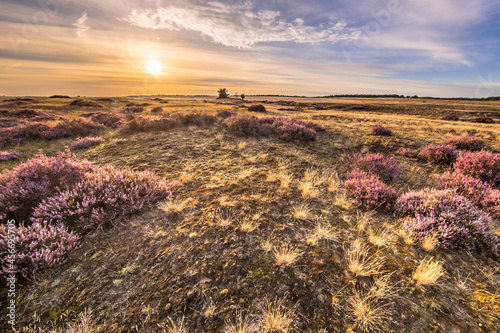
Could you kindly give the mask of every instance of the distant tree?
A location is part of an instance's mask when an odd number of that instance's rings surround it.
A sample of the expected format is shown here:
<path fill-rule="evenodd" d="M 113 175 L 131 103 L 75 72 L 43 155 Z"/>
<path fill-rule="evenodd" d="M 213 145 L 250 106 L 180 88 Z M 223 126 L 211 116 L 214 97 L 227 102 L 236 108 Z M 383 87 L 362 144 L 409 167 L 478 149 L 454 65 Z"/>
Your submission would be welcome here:
<path fill-rule="evenodd" d="M 229 98 L 229 93 L 228 93 L 226 88 L 222 88 L 218 90 L 218 95 L 219 93 L 218 99 L 222 99 Z"/>
<path fill-rule="evenodd" d="M 240 97 L 243 101 L 245 99 L 245 95 L 243 92 L 240 96 Z"/>

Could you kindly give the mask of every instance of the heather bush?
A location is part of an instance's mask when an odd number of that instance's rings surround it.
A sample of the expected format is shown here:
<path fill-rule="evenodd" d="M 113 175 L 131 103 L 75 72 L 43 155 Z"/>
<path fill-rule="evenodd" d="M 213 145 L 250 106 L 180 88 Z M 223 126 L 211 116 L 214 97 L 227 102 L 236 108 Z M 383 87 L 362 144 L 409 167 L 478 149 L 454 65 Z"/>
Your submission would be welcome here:
<path fill-rule="evenodd" d="M 376 124 L 372 126 L 371 130 L 371 134 L 381 136 L 392 136 L 392 132 L 389 128 L 385 127 L 380 124 Z"/>
<path fill-rule="evenodd" d="M 135 103 L 134 106 L 130 106 L 126 107 L 123 111 L 123 113 L 142 113 L 144 111 L 144 107 L 140 106 L 135 106 Z"/>
<path fill-rule="evenodd" d="M 461 150 L 475 151 L 482 150 L 484 146 L 484 141 L 480 138 L 472 136 L 467 136 L 463 137 L 458 137 L 450 138 L 444 141 L 443 144 L 447 145 L 451 145 L 455 147 L 456 149 Z"/>
<path fill-rule="evenodd" d="M 34 223 L 28 226 L 19 226 L 12 230 L 16 238 L 15 246 L 16 248 L 16 256 L 15 263 L 17 271 L 24 278 L 40 270 L 62 263 L 66 253 L 79 246 L 79 242 L 80 236 L 75 232 L 71 232 L 62 224 L 52 225 Z M 0 223 L 0 260 L 1 268 L 0 275 L 6 276 L 9 270 L 8 255 L 8 235 L 6 225 Z"/>
<path fill-rule="evenodd" d="M 71 150 L 77 150 L 99 145 L 105 141 L 100 137 L 86 137 L 88 138 L 84 138 L 78 139 L 71 144 Z"/>
<path fill-rule="evenodd" d="M 416 158 L 418 155 L 418 151 L 415 150 L 410 148 L 403 148 L 399 150 L 398 153 L 399 154 L 406 157 L 411 158 Z"/>
<path fill-rule="evenodd" d="M 72 106 L 85 107 L 92 107 L 100 108 L 104 107 L 100 104 L 96 102 L 89 100 L 78 99 L 73 101 L 68 105 Z"/>
<path fill-rule="evenodd" d="M 500 238 L 492 232 L 493 223 L 490 217 L 473 205 L 473 203 L 464 197 L 459 195 L 453 190 L 425 189 L 406 193 L 397 200 L 395 206 L 396 211 L 409 217 L 405 221 L 403 226 L 410 235 L 419 240 L 434 236 L 438 247 L 445 248 L 463 248 L 469 250 L 478 250 L 483 249 L 499 251 Z"/>
<path fill-rule="evenodd" d="M 230 117 L 236 116 L 238 114 L 235 111 L 231 110 L 222 110 L 217 113 L 217 117 L 221 118 L 222 119 L 226 119 Z"/>
<path fill-rule="evenodd" d="M 369 154 L 365 155 L 359 154 L 343 154 L 342 158 L 350 168 L 358 171 L 362 171 L 375 176 L 379 177 L 382 181 L 387 182 L 391 181 L 400 174 L 400 170 L 398 166 L 397 160 L 393 157 L 387 157 L 380 153 L 376 153 L 374 154 Z"/>
<path fill-rule="evenodd" d="M 175 116 L 176 120 L 177 118 L 181 124 L 186 125 L 195 125 L 199 126 L 212 125 L 218 122 L 218 120 L 217 116 L 211 114 L 203 113 L 185 113 L 183 114 L 179 114 Z"/>
<path fill-rule="evenodd" d="M 286 141 L 314 141 L 317 136 L 317 132 L 313 129 L 305 125 L 298 122 L 294 122 L 293 120 L 289 120 L 277 119 L 282 117 L 277 117 L 274 122 L 273 125 L 275 132 L 281 140 Z"/>
<path fill-rule="evenodd" d="M 179 123 L 176 119 L 168 117 L 156 118 L 147 118 L 139 116 L 132 116 L 129 118 L 125 118 L 123 124 L 119 127 L 119 131 L 123 133 L 144 132 L 151 131 L 166 130 L 174 127 Z"/>
<path fill-rule="evenodd" d="M 459 120 L 459 116 L 452 114 L 444 116 L 440 119 L 443 120 L 453 121 L 457 121 Z"/>
<path fill-rule="evenodd" d="M 232 116 L 224 120 L 222 124 L 225 129 L 229 132 L 239 136 L 256 136 L 260 134 L 260 123 L 259 118 L 249 115 L 235 115 L 237 116 Z"/>
<path fill-rule="evenodd" d="M 470 176 L 455 172 L 447 172 L 438 175 L 434 175 L 434 179 L 439 189 L 454 189 L 459 194 L 470 200 L 471 202 L 489 212 L 495 216 L 500 216 L 500 191 L 492 188 L 489 184 Z"/>
<path fill-rule="evenodd" d="M 78 118 L 72 120 L 61 122 L 55 125 L 50 127 L 47 131 L 40 132 L 40 137 L 46 139 L 53 139 L 72 136 L 78 136 L 76 135 L 85 136 L 97 133 L 105 127 L 100 124 L 94 122 L 83 118 Z"/>
<path fill-rule="evenodd" d="M 81 233 L 88 233 L 97 230 L 110 228 L 114 220 L 120 217 L 138 212 L 161 200 L 169 199 L 172 184 L 170 184 L 150 171 L 138 172 L 118 169 L 111 166 L 95 169 L 92 174 L 63 191 L 44 199 L 34 210 L 31 220 L 35 223 L 61 223 L 65 225 L 71 230 L 75 230 Z"/>
<path fill-rule="evenodd" d="M 452 164 L 455 160 L 457 156 L 457 152 L 455 147 L 451 145 L 447 144 L 443 144 L 439 145 L 430 144 L 423 148 L 417 156 L 421 158 L 432 164 L 443 165 L 447 165 Z"/>
<path fill-rule="evenodd" d="M 11 170 L 4 171 L 0 176 L 0 219 L 9 218 L 13 218 L 17 221 L 23 222 L 28 220 L 31 215 L 33 209 L 45 198 L 53 195 L 59 191 L 63 191 L 74 184 L 83 180 L 89 172 L 94 172 L 97 168 L 89 162 L 83 161 L 77 161 L 73 155 L 69 152 L 60 153 L 55 157 L 49 157 L 40 153 L 25 162 L 18 165 Z"/>
<path fill-rule="evenodd" d="M 14 110 L 2 109 L 0 112 L 0 117 L 20 119 L 18 120 L 40 121 L 55 120 L 58 116 L 48 113 L 31 109 L 20 109 Z"/>
<path fill-rule="evenodd" d="M 14 151 L 10 152 L 4 151 L 0 151 L 0 161 L 4 161 L 13 160 L 25 155 L 22 153 L 21 153 Z"/>
<path fill-rule="evenodd" d="M 490 151 L 481 150 L 476 152 L 460 152 L 454 166 L 455 172 L 470 176 L 491 184 L 496 187 L 500 187 L 500 154 L 490 152 Z"/>
<path fill-rule="evenodd" d="M 114 113 L 106 112 L 98 112 L 93 114 L 92 115 L 91 120 L 96 123 L 98 123 L 108 127 L 116 128 L 116 124 L 122 119 L 122 116 L 118 114 Z"/>
<path fill-rule="evenodd" d="M 479 117 L 468 120 L 471 122 L 478 123 L 482 123 L 491 124 L 496 122 L 490 117 Z"/>
<path fill-rule="evenodd" d="M 397 197 L 396 191 L 381 181 L 377 176 L 359 172 L 349 174 L 349 179 L 344 182 L 345 192 L 348 197 L 353 199 L 357 202 L 364 208 L 369 210 L 381 207 L 391 208 Z"/>
<path fill-rule="evenodd" d="M 265 106 L 261 104 L 256 104 L 258 105 L 250 105 L 252 106 L 248 107 L 248 111 L 257 112 L 266 112 L 266 110 Z"/>
<path fill-rule="evenodd" d="M 153 113 L 161 113 L 163 112 L 163 108 L 159 106 L 152 108 L 150 112 Z"/>

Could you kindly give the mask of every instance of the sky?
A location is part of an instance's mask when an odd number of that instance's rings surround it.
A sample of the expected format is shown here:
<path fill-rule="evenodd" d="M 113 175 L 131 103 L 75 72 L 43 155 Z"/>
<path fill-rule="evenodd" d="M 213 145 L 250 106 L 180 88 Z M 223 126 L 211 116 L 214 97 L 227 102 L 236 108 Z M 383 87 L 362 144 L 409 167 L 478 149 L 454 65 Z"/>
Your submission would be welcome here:
<path fill-rule="evenodd" d="M 394 94 L 442 97 L 484 97 L 500 95 L 500 2 L 496 0 L 273 0 L 241 1 L 157 0 L 0 0 L 0 95 L 21 95 L 38 96 L 58 94 L 89 96 L 113 96 L 167 94 L 216 94 L 218 89 L 225 87 L 229 93 L 302 95 L 311 96 L 338 94 Z"/>

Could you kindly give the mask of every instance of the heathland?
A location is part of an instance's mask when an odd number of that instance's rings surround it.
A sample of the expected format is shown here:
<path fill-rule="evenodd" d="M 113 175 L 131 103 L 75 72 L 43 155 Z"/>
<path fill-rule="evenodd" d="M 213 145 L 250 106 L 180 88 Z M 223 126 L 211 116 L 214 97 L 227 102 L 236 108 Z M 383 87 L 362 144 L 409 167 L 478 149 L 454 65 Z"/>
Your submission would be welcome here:
<path fill-rule="evenodd" d="M 23 332 L 346 332 L 500 332 L 500 101 L 482 101 L 386 98 L 298 98 L 249 96 L 245 100 L 163 96 L 76 98 L 56 97 L 0 97 L 0 215 L 2 279 L 6 278 L 10 265 L 16 265 L 16 330 Z M 8 231 L 15 233 L 16 260 L 8 261 Z M 13 330 L 7 322 L 8 308 L 3 305 L 1 331 Z M 2 305 L 10 301 L 7 287 L 0 290 Z M 6 221 L 15 221 L 11 229 Z"/>

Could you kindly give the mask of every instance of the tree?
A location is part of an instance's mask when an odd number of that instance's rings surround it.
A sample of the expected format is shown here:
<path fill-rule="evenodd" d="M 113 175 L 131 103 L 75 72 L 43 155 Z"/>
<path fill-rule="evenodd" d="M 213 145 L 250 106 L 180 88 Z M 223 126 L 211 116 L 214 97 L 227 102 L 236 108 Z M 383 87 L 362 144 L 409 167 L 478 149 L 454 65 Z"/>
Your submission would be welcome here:
<path fill-rule="evenodd" d="M 245 95 L 243 92 L 240 96 L 240 97 L 243 101 L 245 99 Z"/>
<path fill-rule="evenodd" d="M 222 88 L 218 90 L 218 95 L 219 93 L 218 99 L 222 99 L 229 98 L 229 93 L 228 93 L 226 88 Z"/>

